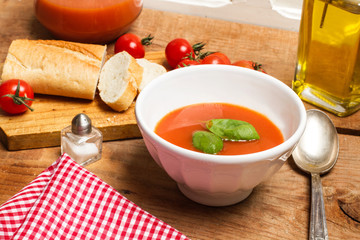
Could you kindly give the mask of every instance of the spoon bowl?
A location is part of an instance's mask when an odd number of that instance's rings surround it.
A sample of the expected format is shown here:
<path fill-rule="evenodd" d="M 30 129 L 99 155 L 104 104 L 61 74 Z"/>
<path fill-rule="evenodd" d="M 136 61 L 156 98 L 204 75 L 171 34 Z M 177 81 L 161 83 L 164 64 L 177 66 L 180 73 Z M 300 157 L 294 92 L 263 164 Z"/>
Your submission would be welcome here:
<path fill-rule="evenodd" d="M 335 164 L 338 156 L 339 147 L 337 131 L 329 117 L 321 111 L 313 109 L 307 111 L 307 121 L 305 131 L 293 153 L 292 154 L 296 165 L 302 170 L 308 173 L 314 173 L 323 174 L 331 170 Z"/>
<path fill-rule="evenodd" d="M 292 154 L 295 164 L 302 170 L 310 174 L 311 174 L 311 185 L 312 189 L 311 198 L 311 209 L 310 222 L 309 239 L 328 239 L 328 234 L 327 230 L 324 204 L 322 190 L 320 175 L 331 170 L 335 164 L 338 156 L 339 148 L 338 134 L 334 125 L 329 117 L 324 112 L 314 109 L 307 111 L 307 119 L 305 131 L 298 144 Z"/>

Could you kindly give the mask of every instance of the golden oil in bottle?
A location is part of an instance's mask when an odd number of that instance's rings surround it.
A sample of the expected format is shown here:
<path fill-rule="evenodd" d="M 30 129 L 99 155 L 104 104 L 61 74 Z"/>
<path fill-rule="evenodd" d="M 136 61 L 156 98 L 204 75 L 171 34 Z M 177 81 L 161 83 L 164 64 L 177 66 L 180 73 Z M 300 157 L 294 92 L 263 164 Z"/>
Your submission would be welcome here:
<path fill-rule="evenodd" d="M 305 101 L 322 108 L 339 116 L 346 116 L 355 112 L 360 108 L 360 50 L 359 46 L 360 36 L 360 0 L 304 0 L 299 35 L 298 55 L 295 76 L 292 86 L 295 92 Z"/>

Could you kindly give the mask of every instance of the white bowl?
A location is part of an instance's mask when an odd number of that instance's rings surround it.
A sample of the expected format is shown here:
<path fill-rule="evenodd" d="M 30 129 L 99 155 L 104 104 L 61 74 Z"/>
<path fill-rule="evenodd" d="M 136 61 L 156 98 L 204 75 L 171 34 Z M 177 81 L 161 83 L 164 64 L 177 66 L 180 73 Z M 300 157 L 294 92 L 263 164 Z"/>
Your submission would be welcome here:
<path fill-rule="evenodd" d="M 173 70 L 155 79 L 147 85 L 137 98 L 135 111 L 137 122 L 147 148 L 151 155 L 160 167 L 164 169 L 171 178 L 177 182 L 179 188 L 184 195 L 196 202 L 211 206 L 224 206 L 237 203 L 249 196 L 254 187 L 278 171 L 290 155 L 300 138 L 305 128 L 306 120 L 306 111 L 302 102 L 292 89 L 280 81 L 264 73 L 240 67 L 225 65 L 200 65 Z M 181 107 L 193 104 L 209 102 L 218 102 L 229 103 L 246 107 L 261 113 L 268 117 L 281 131 L 285 141 L 281 144 L 266 151 L 242 155 L 214 155 L 197 152 L 185 149 L 168 142 L 156 134 L 154 130 L 158 122 L 168 113 Z"/>

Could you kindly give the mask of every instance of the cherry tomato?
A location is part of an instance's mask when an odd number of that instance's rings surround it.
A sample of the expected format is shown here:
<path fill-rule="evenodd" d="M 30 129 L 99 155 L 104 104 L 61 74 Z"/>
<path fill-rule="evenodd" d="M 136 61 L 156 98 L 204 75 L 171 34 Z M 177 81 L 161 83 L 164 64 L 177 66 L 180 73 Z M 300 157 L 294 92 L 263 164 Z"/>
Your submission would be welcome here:
<path fill-rule="evenodd" d="M 182 59 L 187 58 L 195 58 L 195 56 L 193 48 L 187 40 L 182 38 L 178 38 L 169 42 L 166 47 L 165 52 L 166 57 L 167 61 L 172 68 L 176 68 L 178 64 Z"/>
<path fill-rule="evenodd" d="M 188 58 L 184 58 L 186 59 L 181 60 L 176 67 L 176 68 L 180 68 L 190 66 L 197 65 L 201 64 L 198 61 L 189 59 Z"/>
<path fill-rule="evenodd" d="M 225 64 L 231 65 L 231 61 L 230 60 L 224 53 L 219 52 L 215 52 L 210 55 L 214 55 L 220 57 L 224 63 Z"/>
<path fill-rule="evenodd" d="M 252 61 L 244 60 L 239 60 L 241 61 L 237 61 L 232 64 L 233 65 L 242 67 L 252 69 L 254 70 L 254 64 L 256 64 Z"/>
<path fill-rule="evenodd" d="M 34 99 L 34 94 L 32 89 L 30 85 L 25 81 L 17 79 L 11 79 L 4 82 L 0 85 L 0 108 L 6 112 L 12 114 L 17 114 L 25 112 L 28 108 L 33 112 L 33 109 L 29 107 L 31 106 Z"/>
<path fill-rule="evenodd" d="M 248 68 L 254 70 L 260 71 L 261 72 L 266 73 L 264 69 L 263 70 L 262 65 L 252 61 L 246 60 L 239 60 L 241 61 L 234 62 L 232 65 Z"/>
<path fill-rule="evenodd" d="M 216 55 L 212 54 L 211 54 L 207 56 L 201 61 L 201 64 L 226 64 L 226 61 L 225 61 L 220 57 Z"/>
<path fill-rule="evenodd" d="M 145 52 L 144 45 L 146 46 L 151 44 L 151 40 L 154 38 L 150 35 L 148 37 L 141 39 L 136 35 L 131 33 L 126 33 L 118 38 L 115 44 L 115 46 L 114 50 L 115 54 L 120 52 L 125 51 L 135 58 L 142 58 L 145 56 Z"/>

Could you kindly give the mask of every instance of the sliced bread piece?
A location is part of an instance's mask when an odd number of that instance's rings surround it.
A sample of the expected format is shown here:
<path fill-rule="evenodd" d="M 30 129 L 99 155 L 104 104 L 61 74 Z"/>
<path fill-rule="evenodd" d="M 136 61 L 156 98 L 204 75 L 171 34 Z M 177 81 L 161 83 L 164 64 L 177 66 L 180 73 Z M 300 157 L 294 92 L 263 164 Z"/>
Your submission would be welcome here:
<path fill-rule="evenodd" d="M 136 59 L 137 63 L 142 67 L 143 67 L 143 73 L 142 75 L 141 82 L 138 86 L 138 90 L 139 92 L 142 91 L 147 84 L 157 77 L 167 72 L 167 70 L 161 65 L 150 61 L 144 58 L 140 58 L 142 59 Z"/>
<path fill-rule="evenodd" d="M 114 110 L 119 112 L 127 110 L 134 100 L 138 92 L 138 88 L 137 79 L 140 84 L 139 75 L 141 79 L 143 69 L 142 68 L 131 55 L 124 51 L 116 54 L 106 61 L 101 71 L 100 76 L 98 88 L 101 99 L 110 107 Z"/>

